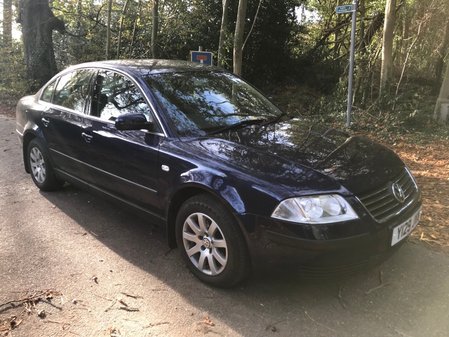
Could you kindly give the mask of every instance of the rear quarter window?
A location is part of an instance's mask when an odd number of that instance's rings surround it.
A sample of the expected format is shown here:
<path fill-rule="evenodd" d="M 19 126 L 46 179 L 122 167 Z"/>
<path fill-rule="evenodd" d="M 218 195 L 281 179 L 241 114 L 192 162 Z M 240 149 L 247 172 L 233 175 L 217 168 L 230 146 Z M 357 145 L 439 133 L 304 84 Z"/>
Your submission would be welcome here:
<path fill-rule="evenodd" d="M 43 101 L 48 102 L 50 103 L 52 100 L 52 98 L 57 80 L 56 80 L 47 85 L 47 86 L 43 91 L 40 99 Z"/>

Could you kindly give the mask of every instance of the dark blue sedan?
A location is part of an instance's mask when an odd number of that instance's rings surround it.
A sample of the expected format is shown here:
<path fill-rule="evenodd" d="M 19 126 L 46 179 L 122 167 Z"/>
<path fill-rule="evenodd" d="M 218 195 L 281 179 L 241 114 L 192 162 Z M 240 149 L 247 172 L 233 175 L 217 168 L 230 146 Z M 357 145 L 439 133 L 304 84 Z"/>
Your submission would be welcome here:
<path fill-rule="evenodd" d="M 221 69 L 180 61 L 144 60 L 85 63 L 71 67 L 58 74 L 34 95 L 22 98 L 17 105 L 17 131 L 23 144 L 23 157 L 26 170 L 40 190 L 49 191 L 59 188 L 66 182 L 82 186 L 133 207 L 164 226 L 169 246 L 178 246 L 190 270 L 202 281 L 219 286 L 232 286 L 243 280 L 260 261 L 277 265 L 300 265 L 316 270 L 323 268 L 345 271 L 374 260 L 380 260 L 398 247 L 417 225 L 420 216 L 421 196 L 413 176 L 401 160 L 390 150 L 361 136 L 354 136 L 286 115 L 253 87 L 241 79 Z"/>

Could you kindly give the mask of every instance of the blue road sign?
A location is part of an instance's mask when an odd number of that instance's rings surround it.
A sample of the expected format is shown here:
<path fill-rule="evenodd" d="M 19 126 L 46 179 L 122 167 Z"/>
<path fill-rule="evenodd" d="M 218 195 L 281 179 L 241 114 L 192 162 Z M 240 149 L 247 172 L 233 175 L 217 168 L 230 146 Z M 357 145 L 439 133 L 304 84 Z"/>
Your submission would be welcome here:
<path fill-rule="evenodd" d="M 337 6 L 336 9 L 336 13 L 339 14 L 352 13 L 354 10 L 354 5 L 352 4 L 348 4 L 346 5 Z"/>
<path fill-rule="evenodd" d="M 191 61 L 194 62 L 209 65 L 213 65 L 213 53 L 209 52 L 199 51 L 192 51 L 190 52 L 191 56 Z"/>

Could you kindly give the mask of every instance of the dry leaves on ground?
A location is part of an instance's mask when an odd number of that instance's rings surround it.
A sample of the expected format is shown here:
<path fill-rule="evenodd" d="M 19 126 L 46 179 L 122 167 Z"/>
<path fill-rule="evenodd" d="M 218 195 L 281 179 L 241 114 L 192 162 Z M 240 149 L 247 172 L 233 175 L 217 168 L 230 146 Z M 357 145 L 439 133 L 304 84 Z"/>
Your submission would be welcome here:
<path fill-rule="evenodd" d="M 423 201 L 423 211 L 420 223 L 412 235 L 413 239 L 420 240 L 435 246 L 449 247 L 449 141 L 439 140 L 430 141 L 423 143 L 414 143 L 412 138 L 407 138 L 397 142 L 392 147 L 412 170 L 422 191 Z"/>

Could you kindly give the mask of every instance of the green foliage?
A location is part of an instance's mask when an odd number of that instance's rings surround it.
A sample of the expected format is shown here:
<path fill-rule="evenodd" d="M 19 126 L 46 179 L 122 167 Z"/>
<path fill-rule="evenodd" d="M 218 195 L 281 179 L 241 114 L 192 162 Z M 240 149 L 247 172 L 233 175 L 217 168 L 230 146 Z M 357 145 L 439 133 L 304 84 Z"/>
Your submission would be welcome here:
<path fill-rule="evenodd" d="M 290 50 L 293 46 L 291 42 L 296 25 L 294 10 L 298 0 L 262 0 L 262 5 L 253 30 L 244 51 L 244 77 L 262 85 L 274 81 L 279 82 L 290 74 L 291 63 Z M 196 50 L 200 46 L 217 54 L 219 33 L 221 20 L 221 1 L 211 0 L 186 0 L 182 1 L 162 1 L 159 8 L 159 22 L 158 42 L 159 58 L 180 59 L 188 59 L 191 50 Z M 53 9 L 56 15 L 64 19 L 68 33 L 63 35 L 56 33 L 54 39 L 57 60 L 61 67 L 74 63 L 104 58 L 106 19 L 106 6 L 94 5 L 92 1 L 84 0 L 53 0 Z M 123 13 L 125 0 L 113 1 L 112 32 L 113 58 L 117 58 L 117 48 L 120 23 L 123 15 L 123 20 L 119 58 L 150 58 L 152 17 L 151 13 L 152 3 L 147 1 L 130 0 L 127 11 Z M 232 41 L 238 0 L 232 0 L 229 16 L 228 38 L 225 44 L 227 53 L 226 62 L 228 69 L 232 69 Z M 260 0 L 249 0 L 248 19 L 245 29 L 245 37 L 249 32 Z"/>
<path fill-rule="evenodd" d="M 104 59 L 105 54 L 106 28 L 106 6 L 104 4 L 100 5 L 95 4 L 96 2 L 85 0 L 68 1 L 60 0 L 53 0 L 52 7 L 54 14 L 64 20 L 66 28 L 66 33 L 54 33 L 53 38 L 55 49 L 56 59 L 60 68 L 63 68 L 71 64 Z M 120 7 L 114 6 L 113 11 L 115 20 Z"/>
<path fill-rule="evenodd" d="M 0 102 L 9 106 L 14 106 L 19 98 L 29 92 L 30 84 L 27 82 L 25 70 L 25 66 L 23 60 L 21 46 L 19 43 L 13 43 L 12 47 L 0 47 L 0 72 L 2 75 L 0 78 Z"/>
<path fill-rule="evenodd" d="M 335 10 L 336 0 L 249 0 L 245 28 L 245 39 L 253 25 L 257 9 L 261 4 L 256 21 L 244 49 L 243 76 L 266 91 L 275 92 L 287 109 L 322 122 L 343 121 L 346 108 L 350 15 L 336 15 Z M 432 0 L 426 1 L 410 0 L 398 1 L 394 46 L 394 75 L 389 92 L 379 98 L 379 73 L 385 0 L 359 0 L 355 81 L 355 121 L 362 128 L 380 128 L 392 131 L 432 128 L 431 114 L 441 80 L 441 75 L 449 50 L 444 41 L 449 7 L 448 0 Z M 222 8 L 222 2 L 217 0 L 168 0 L 159 2 L 158 58 L 188 59 L 190 51 L 202 47 L 217 54 Z M 56 56 L 59 69 L 73 63 L 105 59 L 107 12 L 106 1 L 78 0 L 52 0 L 52 9 L 55 15 L 64 20 L 67 32 L 53 34 Z M 114 0 L 112 9 L 111 42 L 111 58 L 151 58 L 152 0 Z M 4 75 L 0 82 L 0 99 L 17 96 L 26 91 L 20 44 L 16 44 L 11 51 L 2 51 L 4 57 L 0 61 L 0 69 Z M 238 0 L 230 0 L 229 16 L 225 46 L 225 68 L 232 69 L 233 38 Z"/>
<path fill-rule="evenodd" d="M 292 63 L 291 50 L 290 52 L 292 33 L 296 27 L 295 6 L 297 1 L 274 0 L 268 1 L 263 1 L 253 30 L 244 49 L 244 62 L 243 75 L 257 84 L 265 86 L 272 82 L 278 83 L 287 82 L 291 74 Z M 249 1 L 249 7 L 247 16 L 249 19 L 246 25 L 246 37 L 252 25 L 259 2 L 258 0 Z"/>
<path fill-rule="evenodd" d="M 409 135 L 414 139 L 419 142 L 425 139 L 449 139 L 449 128 L 436 122 L 432 117 L 435 102 L 430 93 L 432 89 L 431 86 L 422 86 L 415 84 L 409 91 L 401 93 L 396 102 L 390 102 L 390 107 L 384 109 L 376 102 L 366 108 L 355 106 L 353 110 L 351 132 L 355 133 L 372 134 L 378 139 L 385 140 L 390 143 L 404 135 Z M 323 124 L 340 129 L 345 129 L 347 93 L 345 83 L 341 82 L 333 93 L 329 95 L 324 95 L 306 86 L 288 86 L 275 92 L 273 98 L 278 105 L 291 116 L 298 116 L 313 123 Z M 395 104 L 395 111 L 390 109 Z"/>
<path fill-rule="evenodd" d="M 193 0 L 187 1 L 174 1 L 170 3 L 166 2 L 161 9 L 161 29 L 159 35 L 159 45 L 161 52 L 161 57 L 165 58 L 188 59 L 191 50 L 198 50 L 198 46 L 202 46 L 204 50 L 211 51 L 217 55 L 218 44 L 221 14 L 221 1 L 206 0 L 206 1 Z"/>

